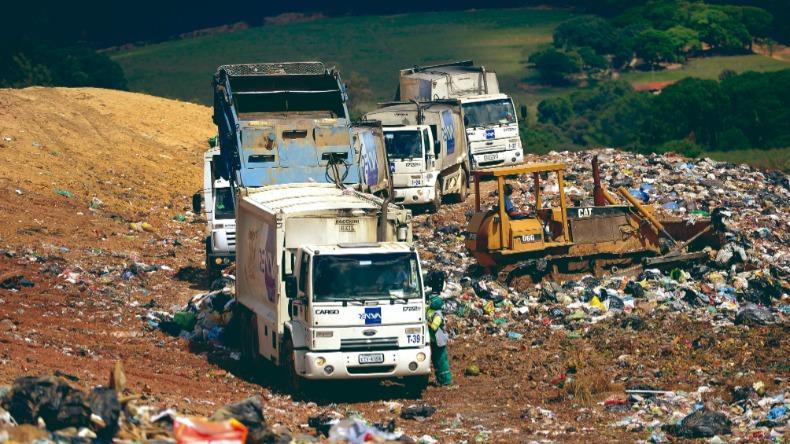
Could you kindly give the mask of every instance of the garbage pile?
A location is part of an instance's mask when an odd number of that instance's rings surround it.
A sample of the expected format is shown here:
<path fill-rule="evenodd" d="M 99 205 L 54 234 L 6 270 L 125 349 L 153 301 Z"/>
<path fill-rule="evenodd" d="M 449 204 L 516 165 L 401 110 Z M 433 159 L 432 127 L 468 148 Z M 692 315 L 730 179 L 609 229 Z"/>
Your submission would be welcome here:
<path fill-rule="evenodd" d="M 221 442 L 242 444 L 292 442 L 291 432 L 281 427 L 268 425 L 263 413 L 260 395 L 221 407 L 209 418 L 179 415 L 176 411 L 143 404 L 138 401 L 139 396 L 130 395 L 123 386 L 125 380 L 120 365 L 116 363 L 109 386 L 94 387 L 87 393 L 75 387 L 64 377 L 53 376 L 43 377 L 27 376 L 16 379 L 0 400 L 0 442 L 148 442 Z"/>
<path fill-rule="evenodd" d="M 787 321 L 790 304 L 790 180 L 787 175 L 777 172 L 762 172 L 745 165 L 732 165 L 705 159 L 694 160 L 670 154 L 648 156 L 608 149 L 583 152 L 550 153 L 539 160 L 565 163 L 568 167 L 566 192 L 571 200 L 581 205 L 592 205 L 591 157 L 596 155 L 600 158 L 602 179 L 609 189 L 624 186 L 639 198 L 658 207 L 659 214 L 665 219 L 681 217 L 692 222 L 701 217 L 709 217 L 716 207 L 726 216 L 714 222 L 722 225 L 724 242 L 720 249 L 707 248 L 708 258 L 700 264 L 686 264 L 670 270 L 649 269 L 603 278 L 584 276 L 565 282 L 542 282 L 535 285 L 508 287 L 499 276 L 476 277 L 470 270 L 475 262 L 465 249 L 463 227 L 472 213 L 449 207 L 416 223 L 415 230 L 423 253 L 424 269 L 441 268 L 449 273 L 449 281 L 441 295 L 446 299 L 445 311 L 453 314 L 456 335 L 478 333 L 506 335 L 518 340 L 521 330 L 536 324 L 550 325 L 554 328 L 570 327 L 579 322 L 591 324 L 621 313 L 630 314 L 638 302 L 652 302 L 658 309 L 676 312 L 693 312 L 717 325 L 740 324 L 762 325 Z M 520 178 L 523 195 L 514 194 L 516 207 L 530 203 L 531 178 Z M 546 202 L 559 190 L 554 177 L 541 181 Z M 482 206 L 493 205 L 496 197 L 482 195 Z"/>
<path fill-rule="evenodd" d="M 174 307 L 173 312 L 158 310 L 149 311 L 145 318 L 147 326 L 152 329 L 159 329 L 174 336 L 179 336 L 191 342 L 206 342 L 221 348 L 229 339 L 226 330 L 231 322 L 236 302 L 235 297 L 235 279 L 230 270 L 211 284 L 211 291 L 194 295 L 184 307 Z"/>
<path fill-rule="evenodd" d="M 627 399 L 611 398 L 605 402 L 605 410 L 623 412 L 626 416 L 612 425 L 634 432 L 646 431 L 650 433 L 650 442 L 655 443 L 669 442 L 674 438 L 711 438 L 713 442 L 726 442 L 727 436 L 735 432 L 749 441 L 769 440 L 775 442 L 781 442 L 788 420 L 789 392 L 766 393 L 763 389 L 764 384 L 758 381 L 754 386 L 736 387 L 732 390 L 730 401 L 718 398 L 705 402 L 702 397 L 712 389 L 707 386 L 701 386 L 694 392 L 689 393 L 677 391 L 643 390 L 627 390 L 628 394 Z"/>

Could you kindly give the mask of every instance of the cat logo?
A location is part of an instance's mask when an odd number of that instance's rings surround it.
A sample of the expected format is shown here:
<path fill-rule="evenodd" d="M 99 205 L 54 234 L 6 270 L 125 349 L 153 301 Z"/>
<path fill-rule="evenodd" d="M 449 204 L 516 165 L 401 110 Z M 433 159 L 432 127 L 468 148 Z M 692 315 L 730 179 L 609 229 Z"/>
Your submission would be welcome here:
<path fill-rule="evenodd" d="M 577 213 L 579 218 L 590 217 L 592 214 L 592 208 L 579 208 Z"/>

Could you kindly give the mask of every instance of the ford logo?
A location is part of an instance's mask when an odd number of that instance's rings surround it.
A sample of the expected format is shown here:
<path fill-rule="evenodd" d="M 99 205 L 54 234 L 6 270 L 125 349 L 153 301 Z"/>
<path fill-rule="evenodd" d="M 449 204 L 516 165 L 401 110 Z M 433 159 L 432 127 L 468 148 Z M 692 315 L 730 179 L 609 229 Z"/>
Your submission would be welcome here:
<path fill-rule="evenodd" d="M 361 333 L 366 336 L 373 336 L 376 334 L 376 330 L 370 329 L 366 330 L 365 330 Z"/>

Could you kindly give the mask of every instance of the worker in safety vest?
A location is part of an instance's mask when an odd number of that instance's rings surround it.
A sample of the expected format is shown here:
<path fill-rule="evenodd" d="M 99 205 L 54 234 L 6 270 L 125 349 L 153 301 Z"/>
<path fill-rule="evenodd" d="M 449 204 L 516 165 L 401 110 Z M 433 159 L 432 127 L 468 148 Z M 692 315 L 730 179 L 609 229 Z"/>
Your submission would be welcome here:
<path fill-rule="evenodd" d="M 431 296 L 429 300 L 429 305 L 427 309 L 426 318 L 428 323 L 430 340 L 432 362 L 434 369 L 437 385 L 451 385 L 452 379 L 447 351 L 447 345 L 449 337 L 445 329 L 445 321 L 441 311 L 444 302 L 439 295 L 444 286 L 445 278 L 444 272 L 440 270 L 434 270 L 430 276 Z"/>

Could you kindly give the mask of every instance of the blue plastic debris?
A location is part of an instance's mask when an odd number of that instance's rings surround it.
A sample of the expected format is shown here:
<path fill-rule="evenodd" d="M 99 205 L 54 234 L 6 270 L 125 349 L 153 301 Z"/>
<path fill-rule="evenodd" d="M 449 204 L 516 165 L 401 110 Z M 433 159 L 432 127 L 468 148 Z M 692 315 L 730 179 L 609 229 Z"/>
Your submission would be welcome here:
<path fill-rule="evenodd" d="M 767 415 L 767 419 L 772 421 L 778 419 L 785 417 L 787 414 L 787 410 L 788 410 L 786 406 L 778 406 L 773 408 L 769 411 Z"/>

